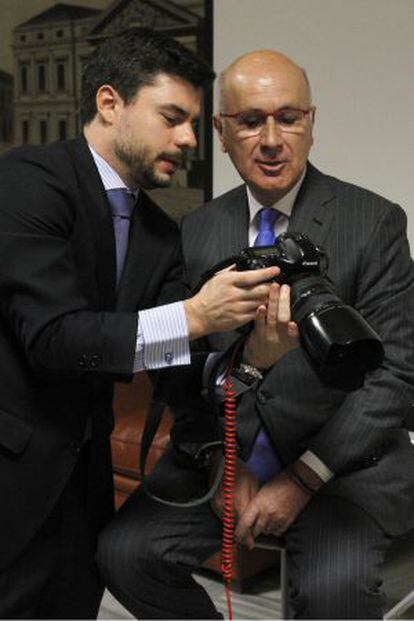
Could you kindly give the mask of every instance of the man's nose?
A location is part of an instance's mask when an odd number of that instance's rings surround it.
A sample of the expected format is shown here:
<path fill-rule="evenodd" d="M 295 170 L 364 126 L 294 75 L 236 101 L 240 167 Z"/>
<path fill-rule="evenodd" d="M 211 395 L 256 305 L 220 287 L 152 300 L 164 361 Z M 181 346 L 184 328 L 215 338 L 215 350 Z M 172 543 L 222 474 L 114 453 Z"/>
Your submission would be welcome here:
<path fill-rule="evenodd" d="M 197 141 L 194 129 L 191 123 L 188 122 L 180 126 L 179 128 L 177 127 L 176 143 L 181 147 L 184 147 L 188 149 L 195 149 L 197 146 Z"/>
<path fill-rule="evenodd" d="M 282 144 L 283 140 L 282 133 L 278 124 L 272 116 L 268 116 L 266 122 L 261 133 L 261 145 L 270 148 L 277 148 Z"/>

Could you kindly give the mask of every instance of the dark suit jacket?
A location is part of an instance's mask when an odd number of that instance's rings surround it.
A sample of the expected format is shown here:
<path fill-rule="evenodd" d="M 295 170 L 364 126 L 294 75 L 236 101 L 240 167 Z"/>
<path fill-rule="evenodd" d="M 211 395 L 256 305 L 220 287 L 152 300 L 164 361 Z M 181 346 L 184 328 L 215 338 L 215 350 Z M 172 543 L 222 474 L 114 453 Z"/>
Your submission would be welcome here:
<path fill-rule="evenodd" d="M 11 562 L 28 542 L 56 500 L 73 468 L 83 441 L 87 417 L 92 420 L 93 474 L 90 481 L 90 500 L 97 528 L 111 514 L 112 502 L 110 459 L 108 438 L 112 427 L 112 385 L 114 379 L 129 379 L 133 367 L 137 322 L 136 311 L 182 297 L 180 244 L 176 225 L 142 192 L 132 223 L 128 256 L 118 293 L 115 289 L 116 260 L 112 219 L 103 186 L 85 140 L 81 138 L 43 148 L 26 147 L 13 150 L 0 159 L 0 357 L 1 361 L 0 418 L 0 570 Z"/>
<path fill-rule="evenodd" d="M 309 164 L 307 174 L 294 206 L 288 229 L 306 234 L 317 244 L 324 246 L 330 260 L 329 274 L 341 299 L 356 308 L 383 338 L 386 356 L 383 365 L 367 377 L 362 388 L 349 392 L 329 388 L 320 381 L 302 349 L 291 352 L 272 368 L 258 388 L 244 395 L 238 408 L 238 437 L 244 455 L 248 454 L 260 423 L 266 426 L 284 464 L 292 463 L 307 449 L 312 450 L 337 475 L 319 493 L 341 496 L 361 506 L 389 532 L 396 534 L 414 525 L 414 453 L 403 421 L 414 396 L 414 324 L 413 269 L 406 237 L 406 217 L 401 208 L 366 190 L 324 175 Z M 207 204 L 184 221 L 182 229 L 183 251 L 191 287 L 196 284 L 202 272 L 248 245 L 248 207 L 245 186 L 240 186 Z M 226 349 L 235 338 L 235 334 L 218 334 L 208 339 L 210 349 Z"/>

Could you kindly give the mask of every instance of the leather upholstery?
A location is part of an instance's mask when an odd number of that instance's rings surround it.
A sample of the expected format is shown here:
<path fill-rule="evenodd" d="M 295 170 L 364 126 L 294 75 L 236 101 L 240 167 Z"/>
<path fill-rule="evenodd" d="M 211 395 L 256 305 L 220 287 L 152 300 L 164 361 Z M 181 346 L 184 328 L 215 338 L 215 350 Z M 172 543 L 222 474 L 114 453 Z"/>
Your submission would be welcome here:
<path fill-rule="evenodd" d="M 135 374 L 132 384 L 116 384 L 114 396 L 115 426 L 111 440 L 114 478 L 116 507 L 118 508 L 129 495 L 139 484 L 141 480 L 139 468 L 140 447 L 148 406 L 150 402 L 152 389 L 150 381 L 146 373 Z M 167 407 L 164 413 L 162 421 L 148 454 L 146 468 L 150 472 L 162 454 L 169 440 L 169 435 L 173 419 L 170 411 Z"/>

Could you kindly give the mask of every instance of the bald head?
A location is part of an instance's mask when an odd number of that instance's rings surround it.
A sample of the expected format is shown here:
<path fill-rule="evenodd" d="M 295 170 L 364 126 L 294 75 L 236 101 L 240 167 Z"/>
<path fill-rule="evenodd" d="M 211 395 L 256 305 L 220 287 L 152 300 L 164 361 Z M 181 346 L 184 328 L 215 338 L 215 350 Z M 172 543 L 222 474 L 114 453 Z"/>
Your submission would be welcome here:
<path fill-rule="evenodd" d="M 309 153 L 313 143 L 313 130 L 315 110 L 311 103 L 310 87 L 304 70 L 283 54 L 269 50 L 258 50 L 244 55 L 234 61 L 220 76 L 220 111 L 214 118 L 214 123 L 220 139 L 222 151 L 228 154 L 238 172 L 261 205 L 273 205 L 292 189 L 304 173 Z"/>
<path fill-rule="evenodd" d="M 229 111 L 229 101 L 233 105 L 238 92 L 249 93 L 254 93 L 254 89 L 277 88 L 281 95 L 294 96 L 301 100 L 301 105 L 311 106 L 311 95 L 309 82 L 304 70 L 286 56 L 273 50 L 256 50 L 238 58 L 222 72 L 219 79 L 220 97 L 220 111 Z M 289 101 L 286 105 L 293 105 Z"/>

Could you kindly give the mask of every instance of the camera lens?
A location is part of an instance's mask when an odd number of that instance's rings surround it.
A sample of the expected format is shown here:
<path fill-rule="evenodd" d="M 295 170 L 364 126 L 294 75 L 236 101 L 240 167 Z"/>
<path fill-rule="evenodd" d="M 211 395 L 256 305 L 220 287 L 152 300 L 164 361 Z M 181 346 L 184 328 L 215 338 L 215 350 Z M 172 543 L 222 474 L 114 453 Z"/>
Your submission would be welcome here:
<path fill-rule="evenodd" d="M 326 280 L 320 277 L 309 277 L 292 284 L 292 312 L 294 321 L 298 324 L 303 344 L 322 379 L 334 386 L 345 389 L 354 389 L 362 384 L 365 373 L 377 367 L 382 361 L 384 353 L 382 345 L 376 333 L 355 309 L 343 303 Z"/>

